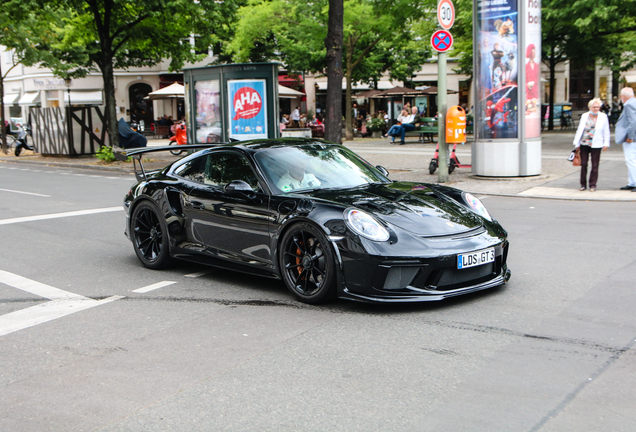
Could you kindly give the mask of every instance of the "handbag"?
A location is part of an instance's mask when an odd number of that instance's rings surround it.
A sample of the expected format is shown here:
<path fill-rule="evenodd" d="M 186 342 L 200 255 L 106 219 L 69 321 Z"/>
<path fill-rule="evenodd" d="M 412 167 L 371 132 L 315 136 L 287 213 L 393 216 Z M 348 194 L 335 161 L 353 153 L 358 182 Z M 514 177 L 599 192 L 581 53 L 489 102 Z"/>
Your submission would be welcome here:
<path fill-rule="evenodd" d="M 581 166 L 580 148 L 576 148 L 572 153 L 574 153 L 574 157 L 572 159 L 573 166 Z"/>

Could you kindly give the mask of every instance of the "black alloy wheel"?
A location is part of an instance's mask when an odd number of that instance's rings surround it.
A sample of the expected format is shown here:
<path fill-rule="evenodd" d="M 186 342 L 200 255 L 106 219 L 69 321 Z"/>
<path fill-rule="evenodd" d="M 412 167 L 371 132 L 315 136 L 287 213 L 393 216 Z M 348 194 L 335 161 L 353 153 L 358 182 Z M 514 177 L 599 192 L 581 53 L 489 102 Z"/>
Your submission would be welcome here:
<path fill-rule="evenodd" d="M 135 209 L 132 216 L 131 229 L 131 235 L 135 252 L 144 266 L 151 269 L 161 269 L 166 267 L 170 264 L 171 260 L 169 249 L 169 242 L 166 222 L 154 204 L 147 201 L 139 204 Z"/>
<path fill-rule="evenodd" d="M 336 292 L 335 282 L 336 278 L 335 271 L 335 265 L 331 246 L 323 233 L 309 223 L 298 223 L 289 229 L 283 237 L 279 257 L 279 262 L 283 279 L 288 289 L 303 302 L 313 304 L 329 301 L 335 298 Z"/>

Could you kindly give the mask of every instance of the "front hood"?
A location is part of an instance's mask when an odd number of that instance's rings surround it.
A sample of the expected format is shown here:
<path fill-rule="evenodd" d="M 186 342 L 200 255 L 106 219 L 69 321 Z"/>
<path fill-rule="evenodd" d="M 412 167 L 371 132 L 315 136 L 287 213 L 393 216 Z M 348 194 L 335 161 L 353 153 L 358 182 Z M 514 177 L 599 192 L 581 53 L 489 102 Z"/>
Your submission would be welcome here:
<path fill-rule="evenodd" d="M 392 225 L 396 226 L 420 236 L 440 236 L 458 234 L 466 232 L 482 226 L 482 221 L 479 216 L 438 191 L 431 185 L 421 183 L 401 182 L 395 182 L 388 184 L 375 184 L 357 188 L 342 190 L 320 190 L 311 192 L 311 196 L 338 203 L 347 207 L 357 207 Z"/>

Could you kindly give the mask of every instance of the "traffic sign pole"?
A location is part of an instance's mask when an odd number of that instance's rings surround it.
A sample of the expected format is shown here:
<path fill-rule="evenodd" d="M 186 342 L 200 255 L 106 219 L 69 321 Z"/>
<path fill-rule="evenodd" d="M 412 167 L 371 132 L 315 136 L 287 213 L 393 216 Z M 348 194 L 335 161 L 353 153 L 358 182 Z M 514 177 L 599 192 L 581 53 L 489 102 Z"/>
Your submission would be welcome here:
<path fill-rule="evenodd" d="M 439 149 L 438 154 L 438 165 L 439 169 L 438 174 L 438 183 L 446 183 L 448 180 L 448 151 L 445 136 L 447 104 L 447 92 L 446 73 L 447 61 L 445 52 L 439 52 L 438 55 L 438 145 Z"/>
<path fill-rule="evenodd" d="M 447 85 L 446 80 L 446 73 L 447 65 L 446 52 L 451 49 L 453 42 L 452 36 L 448 30 L 453 26 L 455 18 L 455 12 L 452 0 L 439 0 L 437 10 L 438 24 L 444 29 L 434 32 L 431 38 L 431 43 L 433 47 L 438 53 L 438 157 L 438 183 L 446 183 L 448 180 L 448 150 L 446 142 Z"/>

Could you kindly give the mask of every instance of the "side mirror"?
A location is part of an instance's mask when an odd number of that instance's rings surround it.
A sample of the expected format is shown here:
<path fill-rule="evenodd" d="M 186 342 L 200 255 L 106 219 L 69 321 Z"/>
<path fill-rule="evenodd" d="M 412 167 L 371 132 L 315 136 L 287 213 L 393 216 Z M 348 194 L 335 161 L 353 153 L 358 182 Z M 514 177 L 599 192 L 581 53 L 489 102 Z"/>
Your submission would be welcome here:
<path fill-rule="evenodd" d="M 233 180 L 225 186 L 224 191 L 227 195 L 234 196 L 241 195 L 246 196 L 251 198 L 255 196 L 254 192 L 251 186 L 246 182 L 242 180 Z"/>
<path fill-rule="evenodd" d="M 377 165 L 376 167 L 383 175 L 388 177 L 389 175 L 389 171 L 384 167 L 380 165 Z"/>

